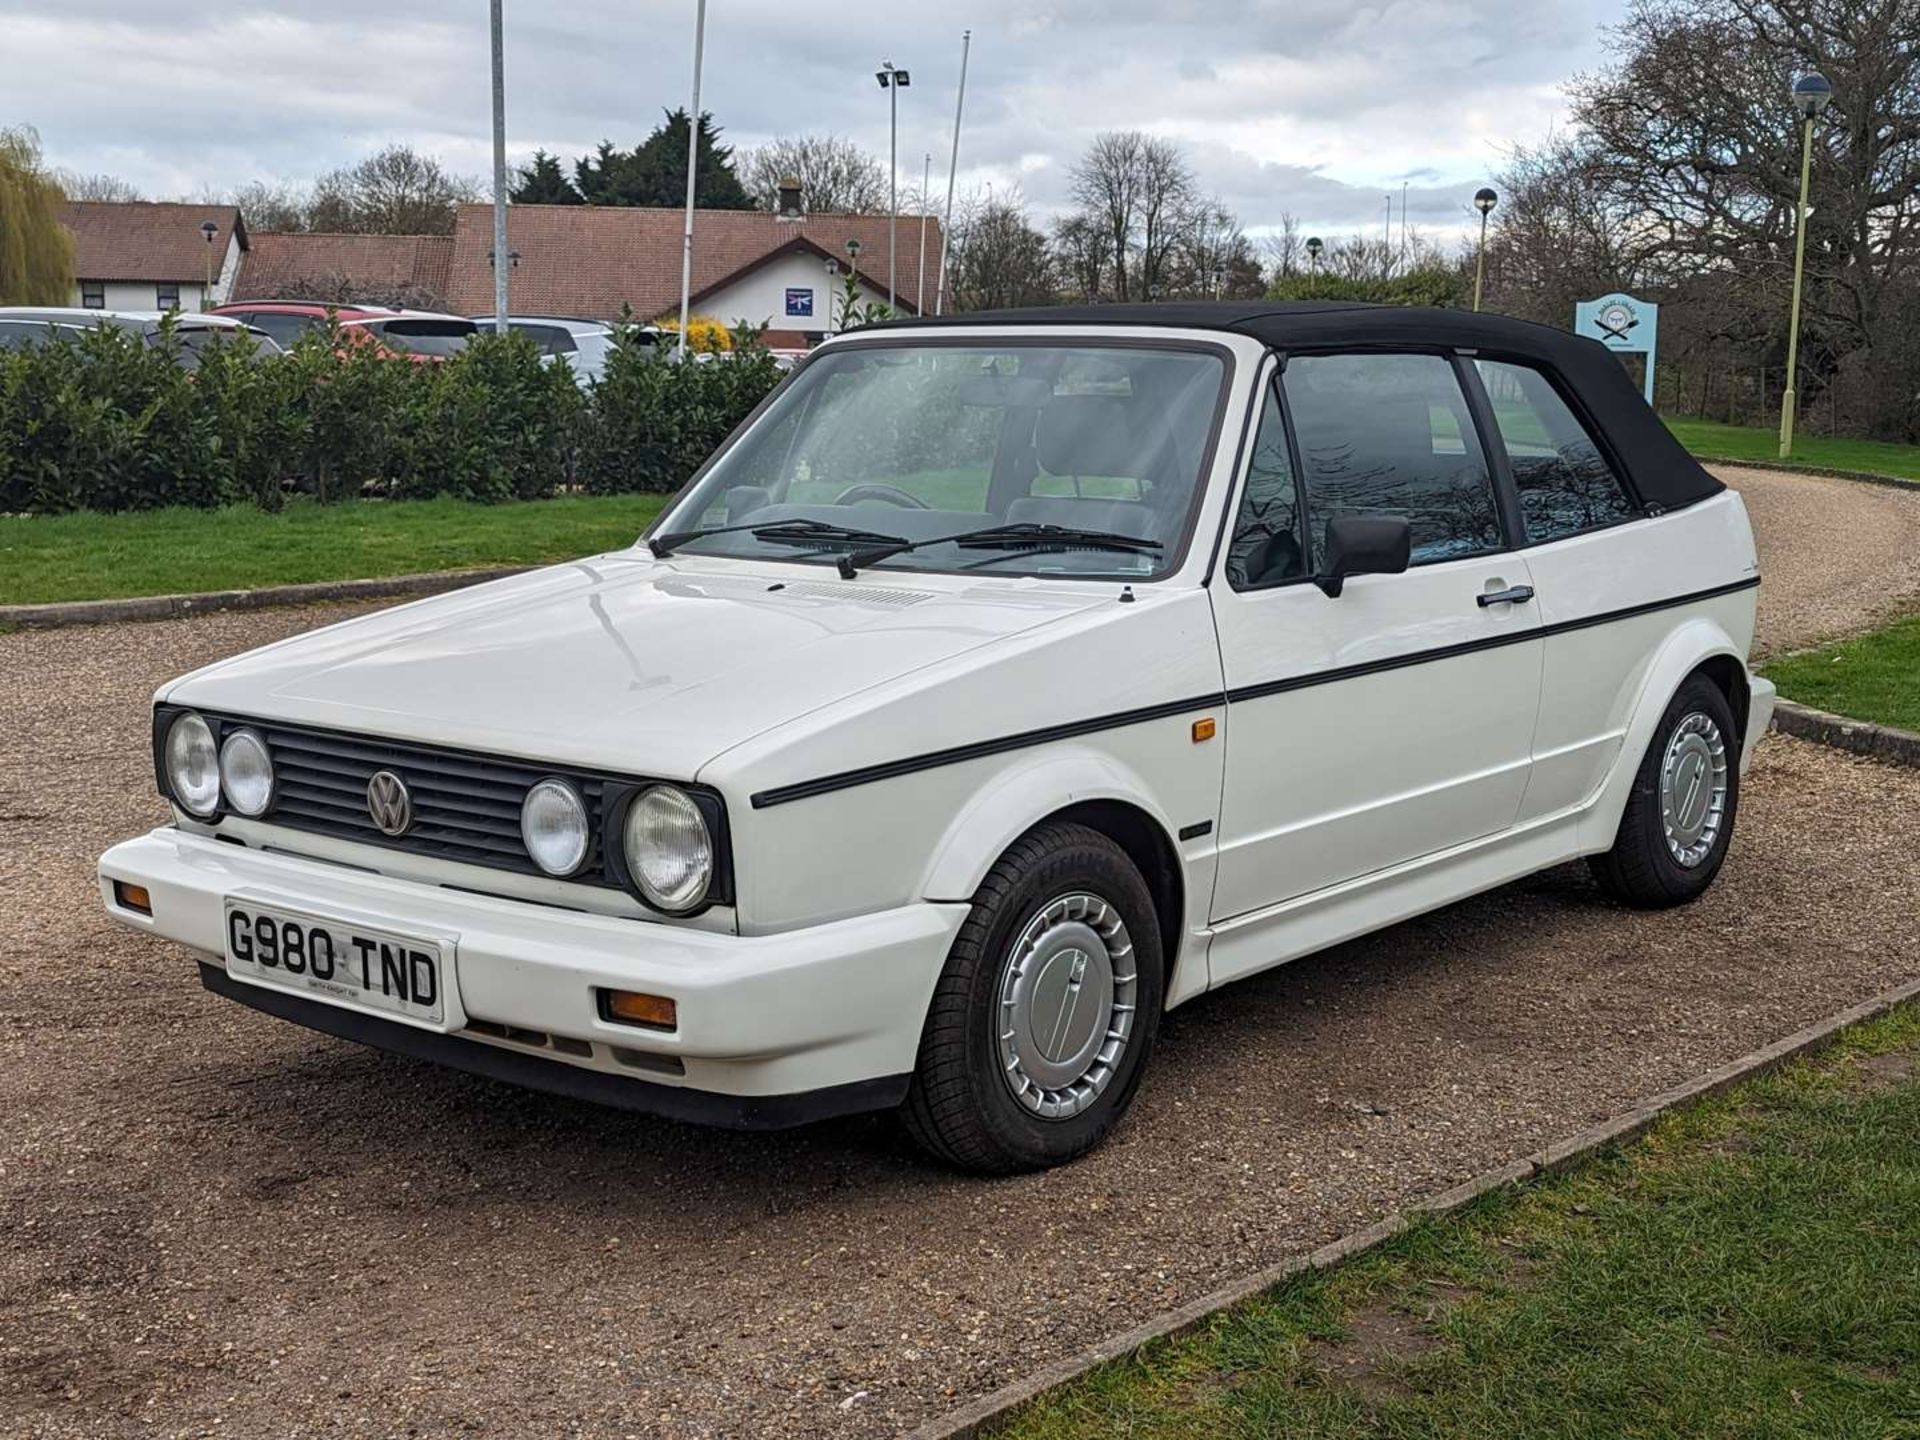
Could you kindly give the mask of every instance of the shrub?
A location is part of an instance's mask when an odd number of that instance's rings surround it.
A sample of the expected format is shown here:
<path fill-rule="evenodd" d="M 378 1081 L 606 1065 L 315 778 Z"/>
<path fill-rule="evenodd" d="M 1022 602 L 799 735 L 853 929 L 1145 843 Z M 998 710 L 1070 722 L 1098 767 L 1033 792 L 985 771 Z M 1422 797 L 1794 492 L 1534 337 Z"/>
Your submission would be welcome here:
<path fill-rule="evenodd" d="M 310 333 L 288 355 L 258 356 L 246 339 L 207 346 L 192 372 L 136 334 L 101 325 L 79 337 L 0 354 L 0 513 L 252 504 L 275 508 L 292 492 L 325 502 L 367 494 L 394 497 L 446 496 L 479 501 L 539 498 L 576 484 L 598 493 L 676 490 L 780 378 L 772 359 L 752 337 L 704 363 L 676 364 L 626 331 L 617 339 L 602 381 L 583 393 L 569 368 L 546 360 L 523 335 L 482 336 L 444 364 L 416 364 L 343 339 L 336 326 Z"/>
<path fill-rule="evenodd" d="M 688 343 L 691 350 L 704 353 L 723 353 L 734 349 L 733 331 L 711 316 L 691 315 L 688 322 Z M 679 324 L 677 313 L 663 317 L 654 323 L 670 339 L 669 343 L 677 344 Z"/>

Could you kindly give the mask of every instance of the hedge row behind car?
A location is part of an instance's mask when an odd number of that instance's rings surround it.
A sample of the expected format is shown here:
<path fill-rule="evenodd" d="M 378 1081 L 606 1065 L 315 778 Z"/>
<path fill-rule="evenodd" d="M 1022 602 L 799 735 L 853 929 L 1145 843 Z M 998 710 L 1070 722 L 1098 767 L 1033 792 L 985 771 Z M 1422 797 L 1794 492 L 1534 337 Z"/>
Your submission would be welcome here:
<path fill-rule="evenodd" d="M 284 355 L 260 355 L 243 339 L 209 348 L 191 373 L 122 331 L 103 326 L 41 346 L 0 353 L 0 513 L 51 513 L 254 503 L 271 509 L 297 493 L 326 502 L 366 495 L 402 498 L 446 496 L 479 501 L 540 498 L 577 484 L 595 493 L 675 490 L 780 378 L 765 348 L 751 342 L 705 364 L 675 364 L 625 333 L 616 341 L 601 379 L 583 392 L 567 368 L 548 364 L 524 335 L 481 336 L 444 364 L 398 364 L 326 331 L 310 336 Z"/>

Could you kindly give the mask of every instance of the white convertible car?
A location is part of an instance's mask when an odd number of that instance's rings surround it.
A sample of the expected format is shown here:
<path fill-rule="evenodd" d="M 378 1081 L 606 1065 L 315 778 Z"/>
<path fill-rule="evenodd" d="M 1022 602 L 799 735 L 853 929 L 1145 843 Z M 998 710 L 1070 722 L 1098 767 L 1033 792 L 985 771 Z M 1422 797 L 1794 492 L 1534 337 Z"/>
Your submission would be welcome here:
<path fill-rule="evenodd" d="M 1165 1009 L 1249 974 L 1578 856 L 1615 901 L 1657 907 L 1697 897 L 1728 853 L 1744 767 L 1774 700 L 1747 668 L 1759 574 L 1744 506 L 1679 448 L 1601 347 L 1533 324 L 1450 311 L 1260 304 L 1062 308 L 873 327 L 824 345 L 785 382 L 632 548 L 350 620 L 213 665 L 163 687 L 153 714 L 154 764 L 175 823 L 115 847 L 99 862 L 103 900 L 118 921 L 190 947 L 207 990 L 321 1031 L 526 1085 L 687 1119 L 758 1128 L 895 1105 L 919 1140 L 953 1164 L 990 1172 L 1056 1164 L 1098 1143 L 1131 1103 Z"/>

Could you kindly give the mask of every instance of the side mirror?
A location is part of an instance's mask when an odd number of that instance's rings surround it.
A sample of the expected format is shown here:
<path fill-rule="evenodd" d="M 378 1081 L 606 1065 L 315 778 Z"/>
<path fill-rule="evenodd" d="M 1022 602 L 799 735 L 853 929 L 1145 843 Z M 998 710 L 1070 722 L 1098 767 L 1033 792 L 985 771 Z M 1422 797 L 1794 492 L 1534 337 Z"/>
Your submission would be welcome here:
<path fill-rule="evenodd" d="M 1404 516 L 1372 515 L 1347 515 L 1330 518 L 1326 528 L 1323 571 L 1313 579 L 1328 597 L 1338 597 L 1343 592 L 1346 575 L 1404 572 L 1409 567 L 1411 547 L 1410 524 Z"/>

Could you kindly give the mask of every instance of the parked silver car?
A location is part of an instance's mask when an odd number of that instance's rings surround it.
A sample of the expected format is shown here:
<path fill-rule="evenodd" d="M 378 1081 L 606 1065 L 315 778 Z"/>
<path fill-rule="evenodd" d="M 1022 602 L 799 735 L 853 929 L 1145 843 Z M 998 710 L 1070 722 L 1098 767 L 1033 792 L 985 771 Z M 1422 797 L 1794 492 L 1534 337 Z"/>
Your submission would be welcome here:
<path fill-rule="evenodd" d="M 244 333 L 252 339 L 258 355 L 281 354 L 283 349 L 264 331 L 229 317 L 195 312 L 119 311 L 72 307 L 0 307 L 0 349 L 28 349 L 62 338 L 76 338 L 87 330 L 103 324 L 139 334 L 150 349 L 170 344 L 177 361 L 187 369 L 197 369 L 205 346 Z M 162 323 L 171 314 L 173 323 L 170 332 Z"/>

